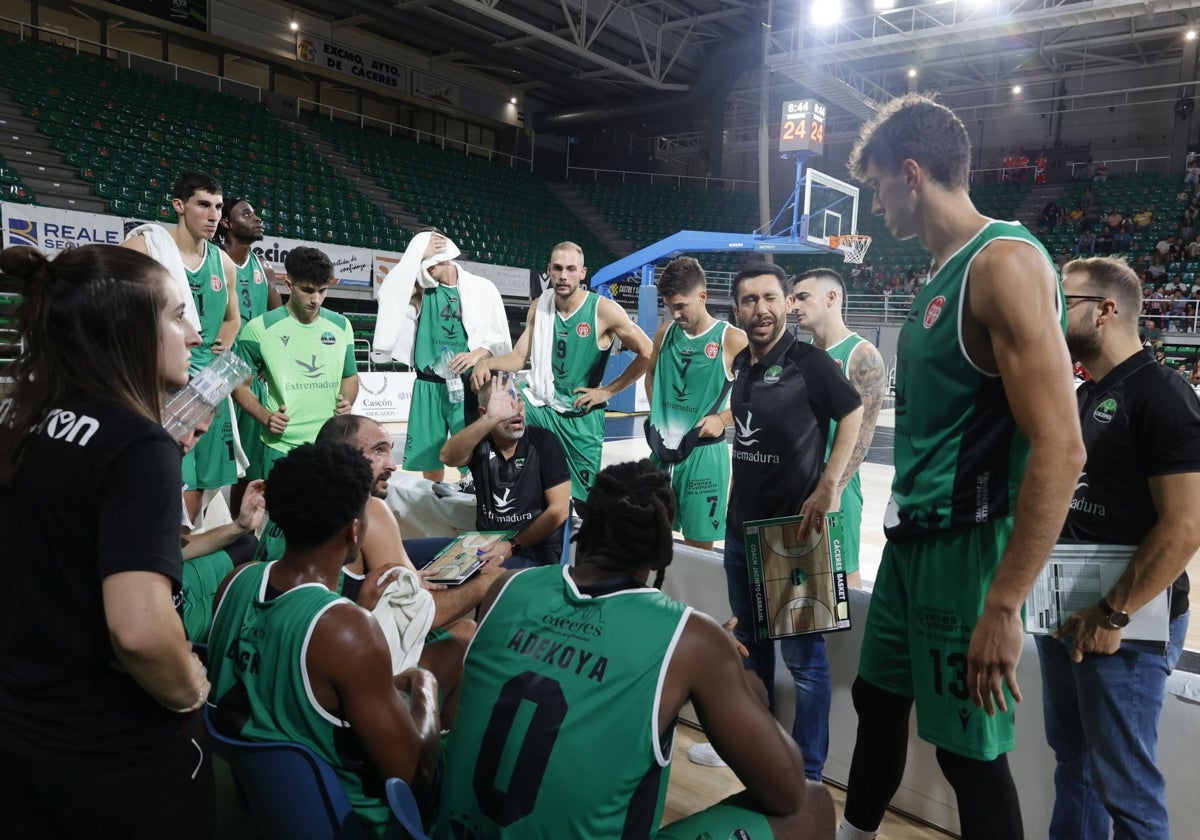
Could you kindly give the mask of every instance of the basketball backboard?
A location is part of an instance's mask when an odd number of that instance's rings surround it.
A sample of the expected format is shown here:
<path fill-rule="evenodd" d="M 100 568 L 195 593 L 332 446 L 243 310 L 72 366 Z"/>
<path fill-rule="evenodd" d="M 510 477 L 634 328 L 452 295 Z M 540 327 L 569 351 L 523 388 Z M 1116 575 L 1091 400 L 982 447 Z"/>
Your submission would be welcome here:
<path fill-rule="evenodd" d="M 804 227 L 806 238 L 813 244 L 830 247 L 830 238 L 858 234 L 857 225 L 859 206 L 859 189 L 855 186 L 809 167 L 805 173 L 803 216 L 807 223 Z"/>

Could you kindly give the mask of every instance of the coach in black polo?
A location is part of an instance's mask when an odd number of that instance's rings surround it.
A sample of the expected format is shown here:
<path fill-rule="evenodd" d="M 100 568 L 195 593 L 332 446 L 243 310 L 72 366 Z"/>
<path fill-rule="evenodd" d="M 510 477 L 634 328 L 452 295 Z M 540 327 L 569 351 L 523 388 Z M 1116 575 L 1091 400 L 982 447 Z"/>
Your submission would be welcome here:
<path fill-rule="evenodd" d="M 495 543 L 485 557 L 509 569 L 557 563 L 561 560 L 562 529 L 570 510 L 570 475 L 561 444 L 551 431 L 525 425 L 525 405 L 512 388 L 506 374 L 497 374 L 478 391 L 479 418 L 451 437 L 440 452 L 441 462 L 454 468 L 469 465 L 476 489 L 476 529 L 481 530 L 517 530 L 512 540 Z"/>
<path fill-rule="evenodd" d="M 733 291 L 737 316 L 749 344 L 732 362 L 735 377 L 730 404 L 736 422 L 724 561 L 731 609 L 738 622 L 735 633 L 749 652 L 748 663 L 772 690 L 774 674 L 774 644 L 755 641 L 746 563 L 743 527 L 746 521 L 804 513 L 803 540 L 812 524 L 823 529 L 825 513 L 836 506 L 863 415 L 860 396 L 826 352 L 798 341 L 786 330 L 788 276 L 776 265 L 760 263 L 745 267 L 735 278 Z M 803 753 L 807 778 L 820 782 L 827 749 L 830 685 L 823 636 L 807 635 L 783 639 L 780 648 L 796 685 L 796 713 L 792 733 Z M 831 420 L 838 421 L 828 463 L 824 459 Z"/>
<path fill-rule="evenodd" d="M 1095 605 L 1074 613 L 1053 637 L 1037 637 L 1042 672 L 1046 737 L 1056 756 L 1056 797 L 1049 838 L 1109 837 L 1111 825 L 1117 838 L 1169 838 L 1164 779 L 1154 760 L 1166 680 L 1180 655 L 1188 623 L 1187 563 L 1200 546 L 1200 521 L 1195 504 L 1200 495 L 1200 404 L 1185 381 L 1143 349 L 1136 330 L 1141 298 L 1139 279 L 1123 261 L 1097 258 L 1071 261 L 1063 268 L 1068 347 L 1092 376 L 1076 392 L 1087 458 L 1061 536 L 1067 540 L 1137 546 L 1123 577 Z M 1122 639 L 1129 617 L 1166 589 L 1170 589 L 1170 643 L 1153 645 Z"/>

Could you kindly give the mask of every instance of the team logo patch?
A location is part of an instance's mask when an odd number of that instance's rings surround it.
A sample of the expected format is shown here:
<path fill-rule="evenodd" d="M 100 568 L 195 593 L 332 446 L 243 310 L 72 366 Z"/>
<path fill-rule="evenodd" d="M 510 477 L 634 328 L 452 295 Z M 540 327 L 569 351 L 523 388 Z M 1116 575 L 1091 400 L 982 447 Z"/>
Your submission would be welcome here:
<path fill-rule="evenodd" d="M 765 384 L 774 384 L 779 381 L 782 370 L 781 366 L 775 365 L 766 370 L 764 373 L 763 380 Z"/>
<path fill-rule="evenodd" d="M 943 308 L 946 302 L 946 298 L 940 295 L 931 300 L 925 311 L 924 318 L 924 327 L 927 329 L 931 328 L 938 319 Z"/>
<path fill-rule="evenodd" d="M 706 345 L 704 353 L 709 359 L 714 359 L 718 356 L 720 349 L 719 344 L 715 342 L 711 342 Z"/>
<path fill-rule="evenodd" d="M 264 280 L 262 273 L 257 269 L 253 271 L 253 282 L 256 284 L 263 284 Z"/>
<path fill-rule="evenodd" d="M 39 246 L 37 222 L 10 217 L 8 221 L 8 245 L 22 245 L 34 247 Z"/>
<path fill-rule="evenodd" d="M 210 286 L 213 291 L 220 291 L 223 289 L 224 285 L 222 278 L 217 275 L 212 275 L 210 278 Z"/>
<path fill-rule="evenodd" d="M 581 323 L 576 327 L 576 332 L 579 337 L 585 338 L 589 336 L 591 331 L 590 325 L 586 323 Z"/>
<path fill-rule="evenodd" d="M 1098 422 L 1106 424 L 1110 422 L 1115 415 L 1117 408 L 1117 404 L 1114 399 L 1110 398 L 1105 400 L 1097 406 L 1093 413 L 1093 418 Z"/>
<path fill-rule="evenodd" d="M 330 332 L 326 331 L 321 335 L 320 340 L 323 345 L 329 346 L 335 344 L 336 340 L 334 335 Z"/>

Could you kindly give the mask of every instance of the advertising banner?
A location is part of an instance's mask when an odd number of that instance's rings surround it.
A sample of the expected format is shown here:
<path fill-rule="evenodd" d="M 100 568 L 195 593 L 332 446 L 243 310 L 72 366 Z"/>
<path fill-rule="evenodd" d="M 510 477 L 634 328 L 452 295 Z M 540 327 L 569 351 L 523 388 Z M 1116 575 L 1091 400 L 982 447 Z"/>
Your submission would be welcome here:
<path fill-rule="evenodd" d="M 257 256 L 270 264 L 280 282 L 286 277 L 284 262 L 289 251 L 298 246 L 309 246 L 314 247 L 326 254 L 333 264 L 336 285 L 370 287 L 372 282 L 373 252 L 365 247 L 358 247 L 309 242 L 267 235 L 261 242 L 255 244 L 252 249 Z"/>
<path fill-rule="evenodd" d="M 118 217 L 8 202 L 2 202 L 4 246 L 25 245 L 37 248 L 49 255 L 83 245 L 96 244 L 120 245 L 124 237 L 122 220 Z"/>
<path fill-rule="evenodd" d="M 296 42 L 296 58 L 303 62 L 351 77 L 360 82 L 369 82 L 395 92 L 405 92 L 407 88 L 407 68 L 400 64 L 362 51 L 358 49 L 341 45 L 304 32 L 298 32 Z"/>
<path fill-rule="evenodd" d="M 359 392 L 353 408 L 353 413 L 374 419 L 379 422 L 407 422 L 416 375 L 410 372 L 360 372 L 359 377 Z"/>

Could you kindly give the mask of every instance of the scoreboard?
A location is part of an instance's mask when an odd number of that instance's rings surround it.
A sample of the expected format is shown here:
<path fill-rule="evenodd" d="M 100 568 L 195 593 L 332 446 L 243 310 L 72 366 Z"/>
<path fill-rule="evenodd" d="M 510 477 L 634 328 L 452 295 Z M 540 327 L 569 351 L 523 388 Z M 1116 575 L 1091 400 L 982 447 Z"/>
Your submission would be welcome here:
<path fill-rule="evenodd" d="M 782 122 L 780 131 L 779 152 L 808 152 L 819 155 L 823 153 L 826 112 L 826 105 L 811 99 L 805 100 L 783 102 Z"/>

